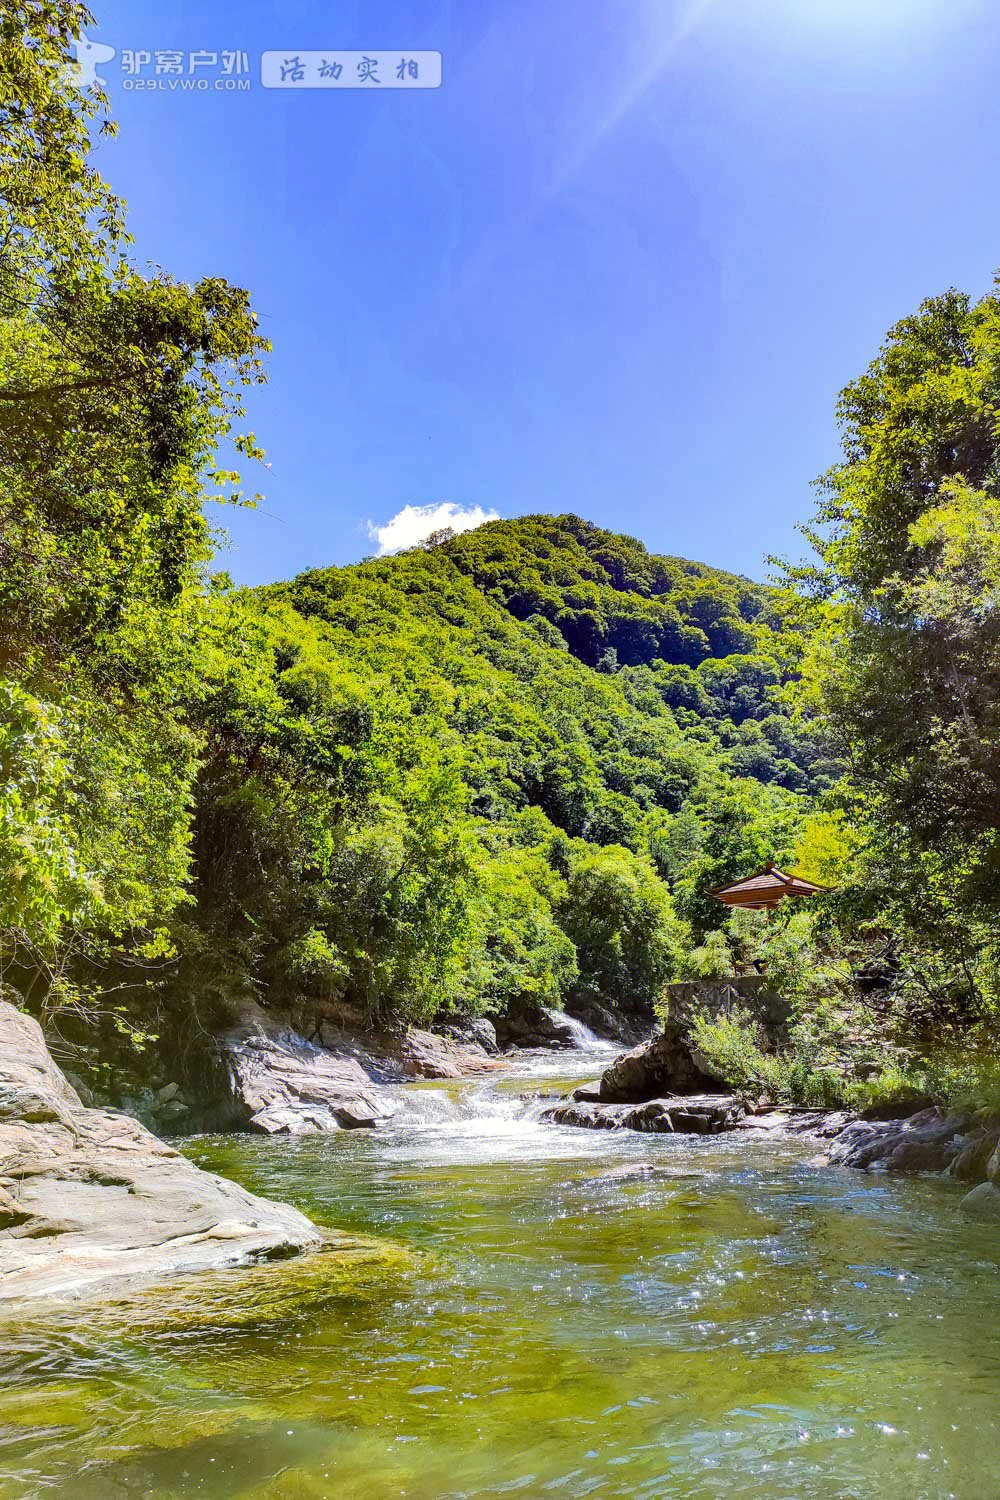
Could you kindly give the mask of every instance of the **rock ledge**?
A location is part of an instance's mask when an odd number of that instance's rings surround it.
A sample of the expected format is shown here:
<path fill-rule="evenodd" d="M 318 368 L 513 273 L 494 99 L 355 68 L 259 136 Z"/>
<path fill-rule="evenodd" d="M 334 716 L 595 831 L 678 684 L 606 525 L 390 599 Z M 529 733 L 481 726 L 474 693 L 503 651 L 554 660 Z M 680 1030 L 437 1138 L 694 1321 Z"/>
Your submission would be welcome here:
<path fill-rule="evenodd" d="M 166 1280 L 180 1273 L 229 1267 L 288 1256 L 323 1243 L 324 1236 L 299 1210 L 253 1195 L 234 1183 L 200 1170 L 130 1117 L 111 1110 L 86 1107 L 52 1060 L 37 1022 L 5 1002 L 0 1002 L 0 1301 L 17 1301 L 42 1296 L 55 1301 L 119 1292 L 137 1283 Z"/>

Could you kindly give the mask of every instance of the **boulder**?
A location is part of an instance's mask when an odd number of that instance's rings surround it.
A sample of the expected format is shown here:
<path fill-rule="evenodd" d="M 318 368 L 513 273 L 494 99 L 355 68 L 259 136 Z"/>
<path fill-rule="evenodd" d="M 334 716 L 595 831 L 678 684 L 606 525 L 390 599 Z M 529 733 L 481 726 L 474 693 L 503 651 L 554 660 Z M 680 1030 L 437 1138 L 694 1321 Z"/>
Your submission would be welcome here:
<path fill-rule="evenodd" d="M 962 1211 L 972 1217 L 1000 1224 L 1000 1188 L 989 1181 L 980 1184 L 962 1199 L 959 1206 Z"/>
<path fill-rule="evenodd" d="M 835 1138 L 829 1152 L 830 1163 L 868 1170 L 910 1172 L 944 1172 L 952 1167 L 963 1152 L 976 1137 L 974 1121 L 967 1115 L 947 1115 L 934 1106 L 903 1120 L 854 1120 Z"/>
<path fill-rule="evenodd" d="M 617 1058 L 605 1071 L 600 1082 L 601 1101 L 638 1103 L 667 1094 L 703 1091 L 707 1088 L 723 1087 L 722 1082 L 703 1070 L 694 1059 L 691 1049 L 678 1028 L 671 1026 L 649 1041 Z"/>
<path fill-rule="evenodd" d="M 648 1133 L 711 1134 L 736 1128 L 745 1115 L 744 1105 L 735 1095 L 704 1094 L 654 1099 L 637 1107 L 621 1103 L 590 1103 L 573 1099 L 544 1112 L 541 1118 L 556 1124 L 595 1129 L 626 1129 Z"/>
<path fill-rule="evenodd" d="M 502 1067 L 478 1041 L 469 1039 L 460 1040 L 411 1027 L 400 1036 L 382 1035 L 366 1040 L 366 1044 L 387 1064 L 397 1063 L 404 1078 L 420 1077 L 435 1079 L 447 1079 L 494 1071 Z M 499 1051 L 493 1033 L 493 1053 Z"/>
<path fill-rule="evenodd" d="M 632 1108 L 627 1105 L 605 1105 L 579 1102 L 570 1100 L 543 1112 L 540 1119 L 556 1124 L 591 1129 L 606 1130 L 624 1128 L 626 1119 Z"/>
<path fill-rule="evenodd" d="M 247 1003 L 239 1024 L 219 1039 L 219 1055 L 238 1124 L 257 1132 L 294 1134 L 355 1128 L 372 1128 L 395 1112 L 393 1102 L 358 1056 L 324 1047 L 304 1038 L 287 1023 Z"/>
<path fill-rule="evenodd" d="M 500 1052 L 495 1025 L 486 1018 L 478 1018 L 464 1023 L 449 1023 L 440 1027 L 443 1035 L 467 1048 L 480 1049 L 489 1057 L 496 1057 Z"/>
<path fill-rule="evenodd" d="M 995 1186 L 1000 1187 L 1000 1140 L 998 1140 L 997 1146 L 986 1164 L 985 1173 L 987 1180 Z"/>
<path fill-rule="evenodd" d="M 648 1003 L 638 1003 L 626 994 L 612 998 L 586 988 L 579 988 L 567 998 L 567 1009 L 571 1016 L 581 1022 L 598 1037 L 627 1046 L 635 1045 L 647 1038 L 656 1025 L 656 1017 Z"/>
<path fill-rule="evenodd" d="M 642 1102 L 665 1094 L 695 1092 L 728 1087 L 713 1072 L 709 1059 L 690 1040 L 694 1017 L 705 1015 L 714 1021 L 736 1013 L 749 1013 L 760 1027 L 767 1046 L 777 1048 L 786 1041 L 790 1008 L 787 1001 L 769 988 L 763 976 L 752 975 L 732 979 L 687 981 L 668 984 L 669 1016 L 661 1032 L 648 1041 L 619 1057 L 604 1073 L 600 1088 L 601 1098 L 609 1102 Z"/>
<path fill-rule="evenodd" d="M 712 980 L 705 979 L 673 982 L 666 986 L 671 1021 L 682 1029 L 686 1028 L 695 1014 L 704 1014 L 714 1021 L 724 1018 L 736 1012 L 749 1013 L 762 1031 L 767 1045 L 776 1049 L 786 1044 L 791 1016 L 791 1003 L 771 988 L 766 976 L 752 974 L 732 978 Z"/>
<path fill-rule="evenodd" d="M 991 1159 L 998 1145 L 998 1134 L 995 1130 L 990 1131 L 981 1128 L 978 1132 L 971 1131 L 966 1144 L 951 1163 L 948 1169 L 949 1174 L 964 1182 L 978 1184 L 988 1178 Z"/>
<path fill-rule="evenodd" d="M 301 1133 L 375 1127 L 391 1118 L 397 1109 L 397 1097 L 386 1086 L 415 1078 L 448 1079 L 496 1071 L 506 1065 L 487 1055 L 483 1046 L 413 1028 L 403 1032 L 359 1035 L 313 1021 L 314 1035 L 307 1038 L 293 1022 L 305 1013 L 289 1015 L 264 1010 L 254 1002 L 245 1001 L 237 1023 L 218 1039 L 218 1060 L 231 1107 L 217 1125 L 274 1133 Z"/>
<path fill-rule="evenodd" d="M 628 1121 L 628 1128 L 644 1131 L 689 1134 L 714 1134 L 735 1128 L 742 1120 L 746 1112 L 742 1103 L 736 1096 L 708 1094 L 650 1101 L 633 1112 Z"/>
<path fill-rule="evenodd" d="M 130 1117 L 115 1111 L 86 1107 L 52 1060 L 37 1021 L 0 1001 L 0 1300 L 21 1300 L 40 1295 L 59 1300 L 120 1291 L 133 1283 L 162 1280 L 180 1273 L 249 1264 L 321 1245 L 324 1235 L 296 1209 L 253 1195 L 234 1183 L 200 1170 Z"/>
<path fill-rule="evenodd" d="M 534 1048 L 569 1048 L 579 1046 L 580 1026 L 569 1017 L 556 1010 L 529 1002 L 517 1001 L 496 1021 L 497 1040 L 502 1047 Z"/>
<path fill-rule="evenodd" d="M 496 1028 L 493 1022 L 485 1018 L 478 1018 L 470 1023 L 469 1028 L 473 1041 L 483 1048 L 487 1055 L 492 1056 L 498 1055 L 500 1050 L 497 1038 Z"/>

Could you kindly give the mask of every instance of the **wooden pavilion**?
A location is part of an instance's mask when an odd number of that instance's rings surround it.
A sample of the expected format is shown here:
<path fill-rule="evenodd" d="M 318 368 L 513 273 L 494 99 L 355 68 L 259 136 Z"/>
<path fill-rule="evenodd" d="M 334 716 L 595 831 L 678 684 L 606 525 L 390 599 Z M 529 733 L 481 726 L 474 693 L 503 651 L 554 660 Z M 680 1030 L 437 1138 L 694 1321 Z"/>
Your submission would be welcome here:
<path fill-rule="evenodd" d="M 708 893 L 713 898 L 728 906 L 756 910 L 770 910 L 787 898 L 803 898 L 812 896 L 827 888 L 784 872 L 771 861 L 762 870 L 723 887 L 716 888 Z"/>

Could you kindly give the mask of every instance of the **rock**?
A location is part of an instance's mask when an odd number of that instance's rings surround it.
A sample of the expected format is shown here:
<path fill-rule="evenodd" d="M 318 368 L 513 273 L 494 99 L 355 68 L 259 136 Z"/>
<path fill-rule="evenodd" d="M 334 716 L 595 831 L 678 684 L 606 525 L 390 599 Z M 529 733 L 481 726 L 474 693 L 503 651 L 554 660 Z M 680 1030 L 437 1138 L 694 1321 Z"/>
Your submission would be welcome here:
<path fill-rule="evenodd" d="M 572 1101 L 557 1106 L 542 1113 L 541 1118 L 556 1124 L 593 1129 L 619 1129 L 625 1126 L 626 1118 L 631 1112 L 631 1107 L 627 1105 L 607 1105 L 579 1103 Z"/>
<path fill-rule="evenodd" d="M 970 1142 L 969 1131 L 975 1128 L 968 1116 L 945 1116 L 936 1108 L 932 1107 L 903 1120 L 878 1121 L 859 1119 L 848 1125 L 834 1140 L 829 1153 L 829 1162 L 867 1170 L 943 1172 L 950 1168 Z"/>
<path fill-rule="evenodd" d="M 997 1133 L 983 1130 L 978 1136 L 973 1135 L 948 1167 L 948 1173 L 961 1181 L 973 1184 L 979 1183 L 988 1178 L 990 1159 L 998 1143 Z"/>
<path fill-rule="evenodd" d="M 179 1085 L 175 1082 L 170 1082 L 163 1087 L 159 1089 L 157 1097 L 161 1103 L 165 1104 L 174 1099 L 179 1092 Z"/>
<path fill-rule="evenodd" d="M 486 1018 L 478 1018 L 471 1023 L 470 1028 L 474 1038 L 489 1056 L 497 1056 L 500 1050 L 497 1038 L 495 1025 Z"/>
<path fill-rule="evenodd" d="M 735 1098 L 724 1096 L 694 1096 L 681 1099 L 652 1100 L 632 1111 L 625 1121 L 627 1129 L 656 1133 L 712 1134 L 731 1128 L 742 1118 L 744 1111 Z"/>
<path fill-rule="evenodd" d="M 994 1185 L 1000 1188 L 1000 1142 L 997 1146 L 986 1165 L 985 1172 L 987 1180 Z"/>
<path fill-rule="evenodd" d="M 79 1075 L 67 1069 L 63 1069 L 64 1076 L 83 1104 L 89 1107 L 99 1103 L 94 1093 Z"/>
<path fill-rule="evenodd" d="M 786 1127 L 791 1133 L 804 1134 L 823 1140 L 839 1137 L 857 1118 L 852 1112 L 845 1110 L 827 1110 L 798 1106 L 789 1106 L 782 1112 L 786 1118 Z"/>
<path fill-rule="evenodd" d="M 501 1047 L 535 1048 L 574 1047 L 578 1045 L 580 1034 L 578 1026 L 571 1018 L 551 1008 L 524 1001 L 516 1001 L 496 1022 L 496 1035 Z"/>
<path fill-rule="evenodd" d="M 495 1026 L 487 1018 L 478 1018 L 467 1022 L 443 1025 L 440 1029 L 445 1036 L 468 1047 L 479 1048 L 488 1056 L 495 1057 L 500 1051 Z"/>
<path fill-rule="evenodd" d="M 962 1199 L 959 1206 L 964 1213 L 979 1219 L 1000 1223 L 1000 1189 L 991 1180 L 980 1184 Z"/>
<path fill-rule="evenodd" d="M 188 1105 L 179 1099 L 174 1098 L 161 1107 L 158 1113 L 160 1119 L 170 1122 L 175 1122 L 189 1115 L 190 1111 Z"/>
<path fill-rule="evenodd" d="M 0 1001 L 0 1300 L 79 1298 L 197 1270 L 219 1269 L 287 1255 L 322 1244 L 323 1234 L 296 1209 L 255 1196 L 234 1183 L 200 1170 L 130 1117 L 115 1111 L 85 1107 L 53 1062 L 36 1021 Z"/>
<path fill-rule="evenodd" d="M 682 1029 L 686 1028 L 694 1014 L 706 1014 L 712 1021 L 727 1017 L 735 1011 L 748 1012 L 760 1027 L 769 1046 L 777 1048 L 786 1044 L 791 1013 L 790 1002 L 770 988 L 767 977 L 754 974 L 729 979 L 681 981 L 666 985 L 671 1021 Z"/>
<path fill-rule="evenodd" d="M 337 1130 L 343 1128 L 372 1128 L 394 1112 L 394 1105 L 358 1058 L 308 1041 L 282 1020 L 250 1005 L 245 1006 L 241 1024 L 219 1039 L 220 1056 L 239 1122 L 246 1128 L 271 1134 Z"/>
<path fill-rule="evenodd" d="M 712 1134 L 737 1127 L 745 1112 L 742 1102 L 734 1095 L 708 1094 L 665 1098 L 648 1101 L 637 1108 L 628 1104 L 590 1103 L 572 1100 L 543 1113 L 542 1119 L 558 1124 L 595 1129 L 626 1129 L 650 1133 Z"/>
<path fill-rule="evenodd" d="M 790 1012 L 788 1002 L 771 990 L 763 977 L 755 975 L 730 980 L 678 982 L 667 986 L 669 1017 L 661 1033 L 615 1060 L 601 1079 L 601 1098 L 609 1102 L 643 1102 L 666 1093 L 697 1092 L 727 1086 L 713 1071 L 710 1060 L 695 1046 L 689 1035 L 696 1015 L 718 1019 L 737 1011 L 750 1013 L 761 1028 L 768 1045 L 778 1048 L 787 1038 L 787 1025 Z"/>
<path fill-rule="evenodd" d="M 400 1037 L 381 1036 L 366 1040 L 367 1044 L 381 1053 L 384 1058 L 398 1060 L 404 1076 L 446 1079 L 494 1071 L 503 1066 L 488 1056 L 478 1042 L 464 1043 L 411 1027 Z M 496 1046 L 494 1036 L 494 1052 L 499 1050 Z"/>
<path fill-rule="evenodd" d="M 581 1022 L 598 1037 L 628 1046 L 635 1045 L 647 1038 L 656 1025 L 655 1014 L 647 1002 L 637 1002 L 627 995 L 611 998 L 582 987 L 573 992 L 567 999 L 567 1009 L 571 1016 Z"/>
<path fill-rule="evenodd" d="M 218 1040 L 220 1066 L 232 1104 L 228 1125 L 271 1133 L 299 1133 L 375 1127 L 395 1114 L 398 1102 L 384 1085 L 416 1078 L 449 1079 L 504 1069 L 505 1064 L 486 1055 L 484 1048 L 414 1028 L 405 1032 L 356 1035 L 314 1022 L 314 1030 L 322 1042 L 305 1037 L 288 1015 L 266 1011 L 252 1002 L 244 1002 L 238 1023 Z"/>
<path fill-rule="evenodd" d="M 652 1162 L 641 1162 L 619 1166 L 575 1185 L 583 1191 L 602 1191 L 611 1186 L 626 1186 L 632 1183 L 664 1178 L 670 1180 L 673 1175 L 672 1171 Z"/>
<path fill-rule="evenodd" d="M 761 1027 L 768 1044 L 777 1047 L 786 1039 L 789 1003 L 769 989 L 764 977 L 753 975 L 730 980 L 678 982 L 667 986 L 670 1016 L 662 1031 L 650 1040 L 622 1055 L 605 1072 L 601 1081 L 601 1099 L 610 1102 L 643 1102 L 667 1093 L 683 1093 L 725 1088 L 725 1083 L 714 1074 L 708 1058 L 689 1039 L 694 1016 L 705 1014 L 714 1020 L 738 1011 L 749 1011 Z"/>
<path fill-rule="evenodd" d="M 605 1070 L 600 1083 L 600 1099 L 605 1102 L 642 1102 L 670 1093 L 696 1092 L 715 1085 L 722 1089 L 721 1081 L 702 1071 L 692 1058 L 690 1049 L 677 1029 L 671 1026 L 648 1042 L 620 1056 Z"/>

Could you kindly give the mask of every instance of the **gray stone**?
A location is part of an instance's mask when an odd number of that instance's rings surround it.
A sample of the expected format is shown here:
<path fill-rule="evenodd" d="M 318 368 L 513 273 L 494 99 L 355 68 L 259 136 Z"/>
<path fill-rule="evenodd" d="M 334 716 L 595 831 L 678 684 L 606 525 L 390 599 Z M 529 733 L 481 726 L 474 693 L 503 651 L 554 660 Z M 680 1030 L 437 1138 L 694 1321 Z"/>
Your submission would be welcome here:
<path fill-rule="evenodd" d="M 997 1133 L 983 1131 L 977 1135 L 971 1135 L 949 1167 L 947 1172 L 961 1181 L 971 1184 L 978 1184 L 987 1178 L 990 1158 L 997 1145 Z"/>
<path fill-rule="evenodd" d="M 496 1057 L 500 1052 L 495 1025 L 485 1017 L 461 1022 L 442 1024 L 439 1029 L 441 1035 L 464 1046 L 479 1049 L 489 1057 Z"/>
<path fill-rule="evenodd" d="M 639 1103 L 668 1094 L 700 1091 L 720 1081 L 702 1070 L 694 1060 L 689 1046 L 676 1028 L 669 1027 L 646 1043 L 620 1056 L 605 1070 L 600 1083 L 601 1101 Z"/>
<path fill-rule="evenodd" d="M 665 986 L 671 1021 L 683 1028 L 695 1014 L 704 1014 L 714 1021 L 727 1017 L 736 1012 L 749 1013 L 756 1024 L 760 1026 L 769 1045 L 777 1047 L 785 1044 L 791 1015 L 791 1006 L 787 999 L 771 989 L 767 977 L 754 974 L 725 979 L 680 981 Z"/>
<path fill-rule="evenodd" d="M 628 1116 L 631 1112 L 631 1107 L 627 1105 L 592 1104 L 570 1101 L 543 1112 L 541 1118 L 556 1124 L 593 1129 L 618 1129 L 624 1127 Z"/>
<path fill-rule="evenodd" d="M 53 1062 L 37 1021 L 0 1001 L 0 1301 L 39 1297 L 61 1300 L 115 1292 L 139 1282 L 158 1281 L 180 1273 L 234 1266 L 286 1255 L 321 1244 L 324 1236 L 296 1209 L 261 1198 L 220 1177 L 203 1172 L 129 1116 L 116 1111 L 85 1107 Z"/>
<path fill-rule="evenodd" d="M 579 1031 L 572 1019 L 555 1009 L 527 1001 L 519 1001 L 511 1004 L 497 1022 L 496 1031 L 499 1044 L 504 1047 L 533 1048 L 573 1048 L 579 1044 Z"/>
<path fill-rule="evenodd" d="M 484 1017 L 471 1021 L 469 1029 L 473 1039 L 490 1056 L 497 1056 L 500 1050 L 494 1024 Z"/>
<path fill-rule="evenodd" d="M 1000 1189 L 991 1182 L 984 1182 L 975 1188 L 960 1201 L 960 1209 L 971 1217 L 993 1222 L 1000 1223 Z"/>
<path fill-rule="evenodd" d="M 905 1119 L 874 1120 L 862 1119 L 853 1121 L 834 1139 L 829 1152 L 830 1163 L 866 1170 L 941 1173 L 952 1169 L 969 1146 L 977 1140 L 980 1133 L 971 1118 L 965 1115 L 946 1115 L 933 1106 Z"/>
<path fill-rule="evenodd" d="M 163 1087 L 159 1089 L 157 1096 L 160 1102 L 165 1104 L 174 1099 L 179 1092 L 179 1085 L 175 1082 L 169 1082 Z"/>
<path fill-rule="evenodd" d="M 542 1119 L 558 1124 L 594 1129 L 627 1129 L 647 1133 L 711 1134 L 735 1128 L 745 1115 L 741 1100 L 732 1095 L 698 1095 L 661 1098 L 645 1102 L 639 1108 L 623 1103 L 594 1103 L 573 1099 L 543 1113 Z"/>
<path fill-rule="evenodd" d="M 220 1052 L 229 1089 L 241 1122 L 249 1129 L 269 1134 L 281 1133 L 296 1134 L 352 1128 L 372 1128 L 395 1112 L 393 1103 L 384 1090 L 380 1089 L 358 1058 L 310 1042 L 286 1024 L 256 1007 L 246 1006 L 241 1025 L 220 1038 Z"/>

